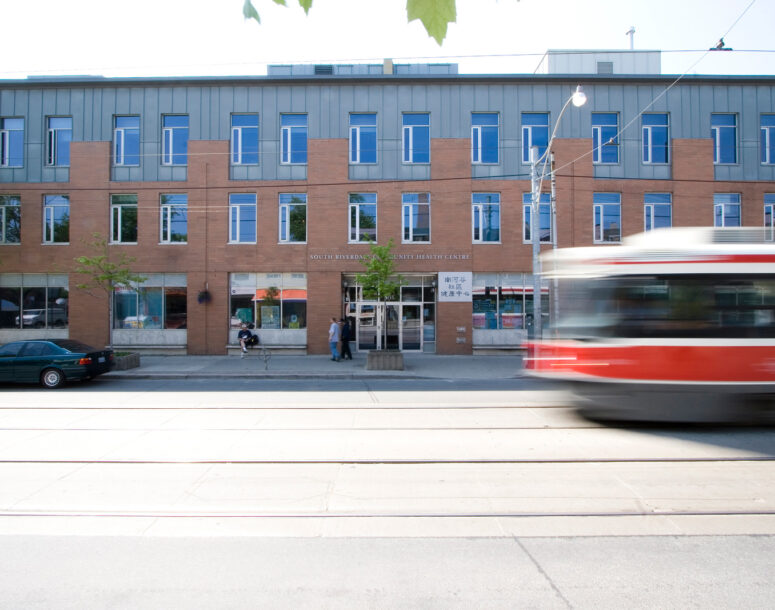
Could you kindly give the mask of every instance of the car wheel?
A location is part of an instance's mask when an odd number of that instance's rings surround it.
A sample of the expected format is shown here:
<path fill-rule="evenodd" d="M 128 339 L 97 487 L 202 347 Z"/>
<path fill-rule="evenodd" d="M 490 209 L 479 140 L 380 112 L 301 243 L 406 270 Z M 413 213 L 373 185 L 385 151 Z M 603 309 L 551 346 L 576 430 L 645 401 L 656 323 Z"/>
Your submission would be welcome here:
<path fill-rule="evenodd" d="M 43 371 L 40 378 L 41 385 L 46 388 L 51 389 L 55 389 L 64 384 L 65 379 L 64 375 L 59 369 L 50 368 Z"/>

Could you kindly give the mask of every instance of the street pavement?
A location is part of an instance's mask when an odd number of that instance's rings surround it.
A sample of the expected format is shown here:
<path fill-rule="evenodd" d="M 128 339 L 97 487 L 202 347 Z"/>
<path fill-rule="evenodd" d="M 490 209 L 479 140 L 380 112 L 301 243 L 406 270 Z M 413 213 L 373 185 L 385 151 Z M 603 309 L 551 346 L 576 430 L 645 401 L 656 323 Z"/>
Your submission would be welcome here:
<path fill-rule="evenodd" d="M 263 357 L 260 351 L 253 349 L 242 359 L 238 355 L 218 356 L 196 356 L 142 355 L 140 367 L 131 369 L 113 371 L 105 376 L 116 378 L 165 379 L 188 378 L 314 378 L 347 379 L 363 378 L 470 379 L 505 379 L 523 376 L 522 354 L 458 356 L 404 353 L 404 371 L 366 370 L 366 354 L 355 353 L 352 360 L 335 362 L 327 355 L 271 355 L 267 358 Z"/>

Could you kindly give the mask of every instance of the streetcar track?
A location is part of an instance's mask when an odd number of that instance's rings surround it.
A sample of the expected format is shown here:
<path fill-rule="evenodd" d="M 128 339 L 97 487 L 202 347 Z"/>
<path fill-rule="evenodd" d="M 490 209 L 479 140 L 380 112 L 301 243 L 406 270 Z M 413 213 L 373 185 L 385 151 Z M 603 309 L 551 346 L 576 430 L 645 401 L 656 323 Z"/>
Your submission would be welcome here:
<path fill-rule="evenodd" d="M 113 459 L 97 460 L 75 459 L 0 459 L 0 465 L 7 464 L 81 464 L 104 465 L 318 465 L 455 465 L 482 464 L 490 465 L 505 464 L 602 464 L 619 463 L 628 464 L 651 463 L 705 463 L 750 462 L 775 462 L 775 456 L 730 456 L 728 457 L 665 457 L 643 458 L 563 458 L 545 459 L 539 458 L 489 459 L 485 458 L 477 459 L 365 459 L 297 460 L 258 459 L 248 460 L 159 460 Z"/>

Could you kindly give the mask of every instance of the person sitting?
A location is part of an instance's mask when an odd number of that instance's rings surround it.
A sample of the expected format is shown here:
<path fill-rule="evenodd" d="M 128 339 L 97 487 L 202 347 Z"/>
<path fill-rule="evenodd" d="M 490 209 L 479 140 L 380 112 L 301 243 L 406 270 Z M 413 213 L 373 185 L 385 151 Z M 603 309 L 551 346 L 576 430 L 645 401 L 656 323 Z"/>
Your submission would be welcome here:
<path fill-rule="evenodd" d="M 242 351 L 241 358 L 244 358 L 247 351 L 247 347 L 254 345 L 258 343 L 258 338 L 254 335 L 250 331 L 245 323 L 242 323 L 241 328 L 237 336 Z"/>

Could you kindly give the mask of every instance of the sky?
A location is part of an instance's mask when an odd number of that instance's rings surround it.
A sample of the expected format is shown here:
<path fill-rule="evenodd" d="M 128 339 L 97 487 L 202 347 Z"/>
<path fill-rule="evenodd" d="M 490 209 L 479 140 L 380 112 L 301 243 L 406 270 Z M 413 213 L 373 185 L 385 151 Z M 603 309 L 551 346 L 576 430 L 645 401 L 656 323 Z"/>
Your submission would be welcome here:
<path fill-rule="evenodd" d="M 451 25 L 442 47 L 429 37 L 418 20 L 407 24 L 405 0 L 315 0 L 307 17 L 295 0 L 288 0 L 288 8 L 278 6 L 271 0 L 253 0 L 263 22 L 243 19 L 242 0 L 0 0 L 4 55 L 0 68 L 1 79 L 17 79 L 32 75 L 172 76 L 265 75 L 267 63 L 380 63 L 387 57 L 398 63 L 457 62 L 460 73 L 534 73 L 546 49 L 628 49 L 631 42 L 626 32 L 634 26 L 634 49 L 661 49 L 663 74 L 775 74 L 775 0 L 457 0 L 457 22 Z M 705 53 L 722 37 L 733 51 Z"/>

